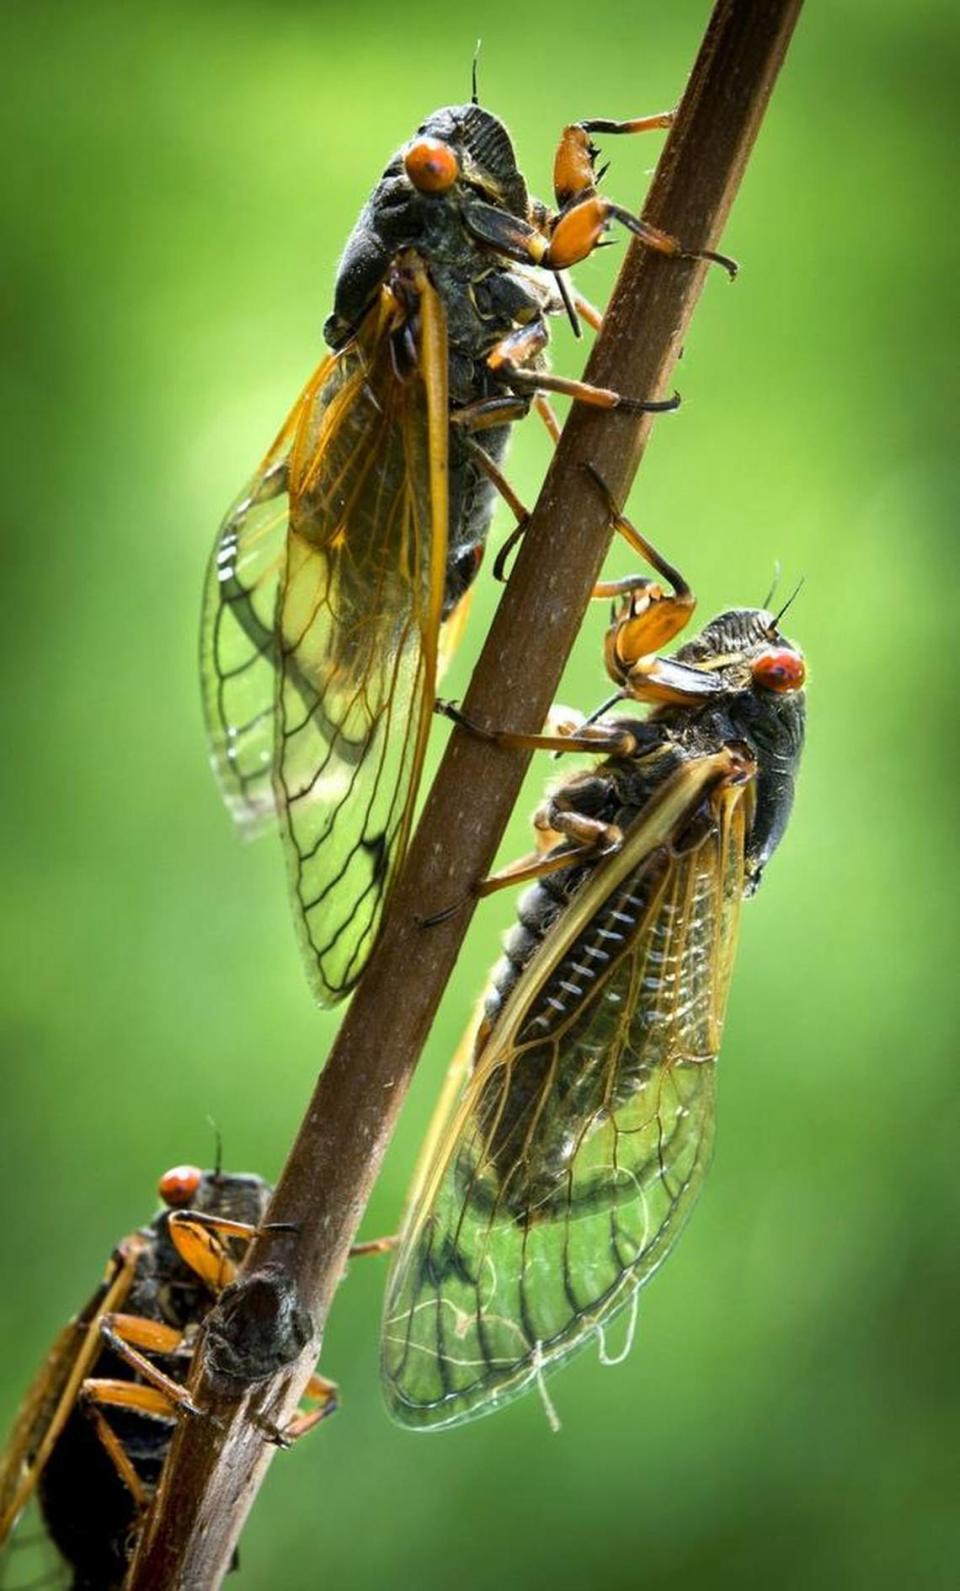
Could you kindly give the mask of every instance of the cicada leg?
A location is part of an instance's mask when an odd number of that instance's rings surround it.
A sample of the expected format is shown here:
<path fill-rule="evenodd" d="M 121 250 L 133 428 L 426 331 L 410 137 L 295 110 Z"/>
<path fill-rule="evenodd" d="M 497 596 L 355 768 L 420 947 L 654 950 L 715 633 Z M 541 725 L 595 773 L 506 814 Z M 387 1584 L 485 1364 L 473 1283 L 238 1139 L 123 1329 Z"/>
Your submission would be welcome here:
<path fill-rule="evenodd" d="M 451 414 L 450 423 L 463 428 L 466 433 L 466 446 L 480 468 L 506 503 L 515 517 L 516 525 L 494 562 L 494 577 L 502 581 L 504 560 L 525 530 L 529 517 L 529 512 L 493 459 L 474 437 L 475 432 L 508 424 L 525 415 L 531 406 L 530 398 L 514 396 L 507 399 L 496 397 L 465 406 Z M 535 394 L 532 406 L 542 413 Z"/>
<path fill-rule="evenodd" d="M 185 1211 L 172 1213 L 168 1223 L 171 1237 L 182 1260 L 217 1294 L 237 1277 L 238 1264 L 225 1248 L 222 1238 L 235 1238 L 249 1242 L 258 1230 L 247 1223 L 225 1219 L 198 1212 Z M 352 1245 L 349 1258 L 387 1252 L 395 1246 L 396 1237 L 392 1235 Z M 296 1223 L 276 1223 L 266 1222 L 263 1229 L 297 1231 Z"/>
<path fill-rule="evenodd" d="M 439 698 L 435 704 L 435 711 L 478 738 L 486 740 L 508 750 L 553 751 L 565 752 L 572 751 L 602 752 L 610 756 L 629 757 L 636 751 L 637 739 L 630 730 L 622 725 L 615 726 L 601 722 L 588 724 L 555 734 L 538 734 L 486 728 L 469 719 L 454 703 Z"/>
<path fill-rule="evenodd" d="M 546 256 L 539 262 L 555 270 L 566 269 L 592 254 L 612 222 L 616 219 L 650 248 L 664 256 L 703 260 L 718 264 L 732 277 L 737 274 L 737 262 L 712 250 L 689 250 L 682 242 L 598 194 L 595 187 L 606 168 L 596 171 L 597 148 L 592 142 L 591 133 L 622 135 L 667 128 L 673 124 L 674 112 L 625 121 L 591 119 L 564 127 L 554 161 L 554 187 L 558 213 L 550 229 L 550 242 Z"/>
<path fill-rule="evenodd" d="M 686 627 L 697 601 L 686 580 L 630 521 L 615 500 L 605 480 L 591 463 L 585 467 L 603 494 L 613 526 L 635 552 L 644 558 L 672 590 L 665 591 L 661 582 L 637 574 L 597 584 L 594 597 L 625 597 L 607 632 L 604 643 L 604 657 L 608 674 L 621 688 L 623 696 L 653 705 L 695 705 L 724 688 L 717 674 L 656 654 Z"/>
<path fill-rule="evenodd" d="M 559 442 L 561 431 L 560 424 L 556 414 L 545 393 L 539 390 L 533 397 L 532 407 L 542 420 L 554 445 Z M 587 301 L 579 300 L 581 305 Z"/>
<path fill-rule="evenodd" d="M 501 890 L 533 882 L 554 872 L 561 871 L 587 856 L 595 856 L 617 849 L 622 840 L 621 832 L 612 825 L 598 825 L 604 832 L 605 843 L 601 845 L 592 840 L 584 840 L 563 853 L 547 855 L 536 852 L 502 868 L 482 879 L 475 885 L 472 894 L 477 897 L 484 898 Z"/>
<path fill-rule="evenodd" d="M 657 626 L 646 626 L 642 638 L 653 637 L 647 648 L 649 652 L 665 644 L 684 628 L 696 606 L 696 600 L 685 580 L 635 527 L 618 506 L 599 472 L 587 462 L 584 467 L 597 483 L 605 498 L 613 527 L 635 553 L 645 558 L 673 587 L 672 596 L 666 596 L 657 582 L 640 575 L 627 576 L 615 581 L 598 581 L 590 595 L 597 600 L 629 593 L 647 592 L 647 600 L 630 615 L 637 619 L 654 607 L 658 612 Z M 494 565 L 494 576 L 502 581 L 507 558 L 526 529 L 528 514 L 516 526 L 498 553 Z"/>
<path fill-rule="evenodd" d="M 382 1254 L 392 1252 L 397 1246 L 399 1239 L 396 1233 L 376 1239 L 363 1241 L 352 1245 L 349 1251 L 349 1259 Z"/>
<path fill-rule="evenodd" d="M 648 223 L 625 208 L 599 196 L 594 192 L 590 192 L 562 212 L 553 229 L 549 250 L 542 263 L 555 270 L 567 268 L 584 260 L 599 246 L 612 221 L 616 220 L 653 251 L 670 258 L 703 260 L 718 264 L 733 278 L 738 272 L 737 263 L 729 257 L 709 250 L 692 250 L 685 248 L 677 238 Z"/>
<path fill-rule="evenodd" d="M 135 1383 L 102 1378 L 85 1382 L 79 1401 L 90 1419 L 101 1445 L 114 1466 L 121 1482 L 129 1492 L 138 1511 L 145 1508 L 149 1499 L 145 1488 L 122 1443 L 100 1407 L 100 1403 L 157 1418 L 173 1418 L 174 1412 L 166 1399 L 152 1388 L 139 1386 Z"/>
<path fill-rule="evenodd" d="M 475 888 L 475 893 L 482 897 L 515 884 L 530 882 L 556 871 L 560 871 L 589 856 L 594 859 L 617 851 L 623 843 L 623 833 L 618 825 L 605 822 L 576 809 L 559 793 L 544 801 L 534 814 L 533 824 L 538 836 L 538 850 L 530 856 L 511 864 L 482 880 Z M 554 848 L 563 838 L 573 843 L 568 850 L 557 853 Z"/>
<path fill-rule="evenodd" d="M 421 926 L 432 927 L 450 919 L 472 899 L 484 897 L 499 890 L 529 882 L 574 864 L 583 857 L 603 855 L 618 848 L 622 841 L 621 829 L 576 811 L 555 797 L 549 800 L 535 813 L 534 826 L 542 834 L 552 836 L 546 843 L 552 846 L 561 837 L 575 842 L 568 851 L 546 855 L 540 850 L 476 882 L 465 894 L 445 908 L 418 919 Z M 524 750 L 605 752 L 608 756 L 629 757 L 637 751 L 637 738 L 626 726 L 592 722 L 559 734 L 530 734 L 486 729 L 473 723 L 451 702 L 437 701 L 435 710 L 472 734 L 507 749 Z"/>
<path fill-rule="evenodd" d="M 589 300 L 576 289 L 572 288 L 572 298 L 574 306 L 579 315 L 586 321 L 593 331 L 598 332 L 602 329 L 604 321 L 603 313 Z"/>
<path fill-rule="evenodd" d="M 495 397 L 482 399 L 453 410 L 450 415 L 450 423 L 472 433 L 509 424 L 525 417 L 531 404 L 527 398 L 514 395 L 509 397 Z"/>
<path fill-rule="evenodd" d="M 529 511 L 521 500 L 489 454 L 469 435 L 466 439 L 467 449 L 476 460 L 479 467 L 491 482 L 496 490 L 508 505 L 517 520 L 516 529 L 511 534 L 510 541 L 522 533 L 529 519 Z"/>
<path fill-rule="evenodd" d="M 336 1383 L 316 1372 L 310 1377 L 301 1398 L 312 1403 L 314 1407 L 302 1411 L 284 1426 L 265 1428 L 267 1439 L 279 1447 L 288 1448 L 336 1411 L 339 1405 L 339 1390 Z"/>
<path fill-rule="evenodd" d="M 591 463 L 583 466 L 601 491 L 613 526 L 635 552 L 646 560 L 671 589 L 668 593 L 659 582 L 640 575 L 626 577 L 619 581 L 600 583 L 594 590 L 594 596 L 630 595 L 630 601 L 624 604 L 609 630 L 605 644 L 605 656 L 608 672 L 620 683 L 639 659 L 650 657 L 685 628 L 696 606 L 696 599 L 686 580 L 634 526 L 617 503 L 604 479 Z"/>
<path fill-rule="evenodd" d="M 673 110 L 627 121 L 595 119 L 567 125 L 562 132 L 555 155 L 553 175 L 555 199 L 560 209 L 577 199 L 583 192 L 592 189 L 603 174 L 606 168 L 597 173 L 595 163 L 597 151 L 592 143 L 591 133 L 622 135 L 669 129 L 673 124 L 676 114 Z"/>
<path fill-rule="evenodd" d="M 235 1238 L 248 1243 L 256 1230 L 246 1223 L 227 1220 L 187 1210 L 171 1213 L 168 1224 L 169 1234 L 182 1261 L 217 1295 L 237 1277 L 238 1264 L 226 1246 L 226 1239 Z"/>
<path fill-rule="evenodd" d="M 450 919 L 473 899 L 484 898 L 501 890 L 533 882 L 552 873 L 561 871 L 589 857 L 595 859 L 619 849 L 623 839 L 622 831 L 615 825 L 607 824 L 575 811 L 548 803 L 536 813 L 534 823 L 545 833 L 550 830 L 552 846 L 559 838 L 568 838 L 574 842 L 566 851 L 558 852 L 552 849 L 548 855 L 538 850 L 479 880 L 458 900 L 442 910 L 419 919 L 421 927 L 434 927 Z"/>
<path fill-rule="evenodd" d="M 538 369 L 525 368 L 547 344 L 548 334 L 545 322 L 539 317 L 525 325 L 517 327 L 500 340 L 487 357 L 487 364 L 517 393 L 533 395 L 538 392 L 554 392 L 603 409 L 619 409 L 632 414 L 668 412 L 678 408 L 680 400 L 677 394 L 668 399 L 635 399 L 613 390 Z"/>
<path fill-rule="evenodd" d="M 186 1388 L 162 1371 L 145 1355 L 149 1352 L 169 1357 L 179 1352 L 185 1345 L 184 1334 L 176 1328 L 144 1317 L 111 1312 L 100 1319 L 100 1331 L 103 1343 L 147 1382 L 147 1389 L 123 1380 L 115 1385 L 135 1397 L 146 1390 L 151 1390 L 164 1400 L 169 1414 L 180 1410 L 193 1414 L 199 1413 Z M 94 1401 L 116 1403 L 131 1407 L 137 1406 L 124 1396 L 103 1395 L 102 1389 L 114 1384 L 89 1378 L 84 1382 L 83 1397 L 95 1396 L 91 1389 L 100 1389 Z"/>
<path fill-rule="evenodd" d="M 105 1408 L 117 1408 L 150 1418 L 174 1420 L 180 1412 L 195 1414 L 200 1412 L 190 1398 L 186 1387 L 166 1374 L 146 1356 L 147 1351 L 171 1357 L 185 1346 L 185 1334 L 167 1324 L 139 1316 L 110 1311 L 99 1319 L 99 1332 L 103 1344 L 143 1379 L 139 1382 L 110 1377 L 87 1377 L 81 1386 L 78 1401 L 92 1421 L 102 1445 L 138 1508 L 146 1506 L 147 1494 L 134 1465 L 104 1413 Z"/>
<path fill-rule="evenodd" d="M 583 845 L 558 856 L 545 856 L 537 851 L 478 881 L 454 902 L 435 912 L 417 918 L 419 927 L 432 928 L 448 921 L 467 906 L 470 901 L 490 895 L 500 890 L 531 882 L 575 863 L 581 855 L 595 854 L 593 846 Z"/>

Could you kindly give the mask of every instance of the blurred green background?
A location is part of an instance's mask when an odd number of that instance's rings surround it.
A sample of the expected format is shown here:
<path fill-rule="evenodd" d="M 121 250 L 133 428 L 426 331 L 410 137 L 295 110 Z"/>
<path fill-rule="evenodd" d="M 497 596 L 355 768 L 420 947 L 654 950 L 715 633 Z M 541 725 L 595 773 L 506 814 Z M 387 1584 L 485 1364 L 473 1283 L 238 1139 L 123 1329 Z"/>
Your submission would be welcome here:
<path fill-rule="evenodd" d="M 616 1371 L 586 1353 L 550 1385 L 564 1428 L 553 1436 L 536 1395 L 464 1431 L 418 1438 L 391 1427 L 376 1385 L 382 1263 L 356 1264 L 335 1305 L 323 1361 L 344 1392 L 337 1421 L 274 1465 L 243 1542 L 241 1584 L 251 1587 L 498 1587 L 944 1586 L 956 1583 L 956 1103 L 953 690 L 938 648 L 955 633 L 957 359 L 943 332 L 955 324 L 958 252 L 953 213 L 958 14 L 948 0 L 834 0 L 804 16 L 723 244 L 743 262 L 735 287 L 712 273 L 679 371 L 685 407 L 658 427 L 630 507 L 694 583 L 703 613 L 763 598 L 775 558 L 807 583 L 789 618 L 811 661 L 809 746 L 792 831 L 745 920 L 723 1056 L 717 1160 L 688 1234 L 643 1301 L 633 1356 Z M 115 1239 L 152 1213 L 155 1179 L 171 1162 L 212 1159 L 211 1115 L 222 1128 L 228 1166 L 275 1176 L 338 1021 L 312 1010 L 293 941 L 277 844 L 234 839 L 206 766 L 194 665 L 200 580 L 216 524 L 318 357 L 339 248 L 388 155 L 434 106 L 466 98 L 475 37 L 482 32 L 481 95 L 510 124 L 527 178 L 546 193 L 558 127 L 578 115 L 630 116 L 676 102 L 708 12 L 704 3 L 485 4 L 480 10 L 273 3 L 37 4 L 6 10 L 1 238 L 3 269 L 5 958 L 2 1148 L 5 1183 L 0 1373 L 4 1421 L 60 1321 L 87 1295 Z M 364 1227 L 393 1230 L 433 1094 L 513 908 L 501 895 L 479 911 Z M 590 614 L 561 695 L 588 708 L 603 694 L 600 611 Z M 614 147 L 610 192 L 637 204 L 658 150 L 655 139 Z M 535 422 L 516 436 L 510 473 L 531 499 L 547 455 Z M 449 694 L 460 694 L 497 591 L 486 571 Z M 619 255 L 612 249 L 577 273 L 584 292 L 603 301 Z M 526 850 L 528 816 L 549 769 L 538 766 L 503 853 Z M 579 368 L 561 327 L 555 363 Z"/>

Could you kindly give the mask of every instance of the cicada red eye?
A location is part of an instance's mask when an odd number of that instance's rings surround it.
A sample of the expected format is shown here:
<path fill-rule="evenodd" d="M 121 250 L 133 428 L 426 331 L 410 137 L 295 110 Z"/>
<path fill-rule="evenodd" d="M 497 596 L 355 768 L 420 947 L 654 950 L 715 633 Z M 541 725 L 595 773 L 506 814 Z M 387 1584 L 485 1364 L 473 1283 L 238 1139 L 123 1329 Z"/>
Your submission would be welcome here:
<path fill-rule="evenodd" d="M 406 173 L 416 188 L 425 193 L 444 193 L 458 180 L 460 169 L 456 155 L 449 145 L 439 139 L 427 137 L 416 140 L 405 152 L 404 163 Z"/>
<path fill-rule="evenodd" d="M 195 1195 L 202 1180 L 202 1173 L 199 1168 L 187 1165 L 183 1165 L 171 1169 L 162 1176 L 158 1185 L 158 1191 L 161 1198 L 169 1207 L 182 1207 L 188 1205 Z"/>
<path fill-rule="evenodd" d="M 806 675 L 805 664 L 801 655 L 789 648 L 770 648 L 762 654 L 752 664 L 753 681 L 762 688 L 781 693 L 796 691 L 803 687 Z"/>

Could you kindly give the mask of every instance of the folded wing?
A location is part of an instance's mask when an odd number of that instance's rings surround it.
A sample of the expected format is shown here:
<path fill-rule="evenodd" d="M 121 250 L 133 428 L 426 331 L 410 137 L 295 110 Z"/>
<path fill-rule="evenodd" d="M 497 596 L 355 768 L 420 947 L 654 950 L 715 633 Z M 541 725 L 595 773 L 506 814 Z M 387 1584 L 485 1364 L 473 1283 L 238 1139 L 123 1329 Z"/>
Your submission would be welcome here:
<path fill-rule="evenodd" d="M 214 758 L 229 806 L 248 829 L 274 810 L 279 818 L 302 948 L 318 1000 L 331 1005 L 354 986 L 372 946 L 387 895 L 405 854 L 435 694 L 447 550 L 447 352 L 443 308 L 422 267 L 413 268 L 403 304 L 385 286 L 353 341 L 319 368 L 249 492 L 224 524 L 211 573 L 204 631 L 205 692 Z"/>
<path fill-rule="evenodd" d="M 420 1184 L 391 1281 L 384 1324 L 383 1369 L 389 1408 L 402 1424 L 444 1426 L 491 1411 L 602 1332 L 665 1258 L 693 1204 L 709 1161 L 714 1123 L 714 1061 L 719 1045 L 743 882 L 744 786 L 717 782 L 710 757 L 681 768 L 665 805 L 637 822 L 620 854 L 599 865 L 546 938 L 482 1046 L 473 1076 Z"/>

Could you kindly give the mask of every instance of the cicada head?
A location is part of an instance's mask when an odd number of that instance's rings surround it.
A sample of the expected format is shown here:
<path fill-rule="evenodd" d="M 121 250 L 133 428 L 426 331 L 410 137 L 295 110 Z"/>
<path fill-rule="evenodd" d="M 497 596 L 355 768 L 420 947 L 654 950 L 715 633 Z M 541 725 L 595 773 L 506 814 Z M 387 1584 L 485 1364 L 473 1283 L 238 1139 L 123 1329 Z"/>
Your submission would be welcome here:
<path fill-rule="evenodd" d="M 244 1222 L 252 1226 L 258 1225 L 265 1211 L 272 1192 L 270 1185 L 254 1174 L 230 1174 L 219 1169 L 207 1171 L 191 1166 L 178 1166 L 165 1173 L 159 1181 L 158 1192 L 167 1209 L 185 1209 L 229 1220 Z"/>
<path fill-rule="evenodd" d="M 745 741 L 757 758 L 756 805 L 746 845 L 746 868 L 749 893 L 756 889 L 763 870 L 785 831 L 792 806 L 797 772 L 804 741 L 806 664 L 801 650 L 780 633 L 776 616 L 764 609 L 735 609 L 719 615 L 676 653 L 676 660 L 717 674 L 724 686 L 708 708 L 711 732 Z"/>
<path fill-rule="evenodd" d="M 419 179 L 419 169 L 425 167 L 420 155 L 432 150 L 431 164 L 451 171 L 456 163 L 459 178 L 489 201 L 502 206 L 524 219 L 529 210 L 529 199 L 525 182 L 518 168 L 511 139 L 503 123 L 489 111 L 473 103 L 441 108 L 424 121 L 404 152 L 404 163 L 408 176 L 421 191 L 431 191 Z"/>
<path fill-rule="evenodd" d="M 495 115 L 472 103 L 441 108 L 426 118 L 411 138 L 390 160 L 348 239 L 337 271 L 333 311 L 324 326 L 325 339 L 338 350 L 356 331 L 377 294 L 396 255 L 405 248 L 422 244 L 425 233 L 445 223 L 452 229 L 446 241 L 456 237 L 460 226 L 457 205 L 450 202 L 465 191 L 527 220 L 531 203 L 505 126 Z"/>
<path fill-rule="evenodd" d="M 164 1206 L 151 1224 L 151 1297 L 166 1319 L 184 1325 L 198 1319 L 209 1303 L 209 1294 L 219 1292 L 222 1284 L 211 1281 L 219 1269 L 215 1259 L 212 1272 L 208 1267 L 220 1248 L 229 1255 L 234 1265 L 242 1259 L 248 1239 L 242 1228 L 256 1229 L 261 1224 L 273 1190 L 256 1175 L 235 1174 L 186 1165 L 173 1168 L 162 1176 L 157 1187 Z M 239 1223 L 241 1231 L 221 1233 L 216 1245 L 208 1244 L 202 1233 L 216 1231 L 216 1222 Z"/>

